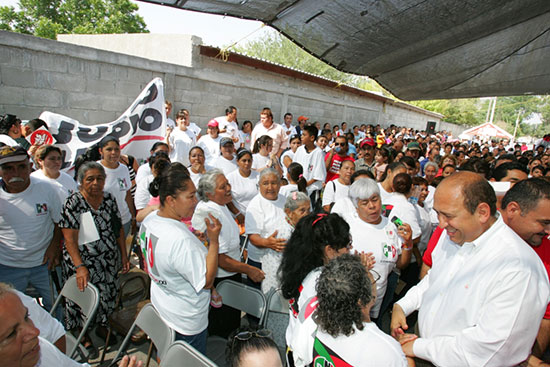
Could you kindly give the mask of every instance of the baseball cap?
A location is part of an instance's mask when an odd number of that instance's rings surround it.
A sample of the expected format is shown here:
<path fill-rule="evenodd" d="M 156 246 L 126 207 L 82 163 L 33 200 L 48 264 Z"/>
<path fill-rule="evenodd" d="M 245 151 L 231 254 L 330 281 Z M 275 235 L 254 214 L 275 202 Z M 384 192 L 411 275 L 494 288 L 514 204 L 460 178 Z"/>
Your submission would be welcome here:
<path fill-rule="evenodd" d="M 0 166 L 9 163 L 15 162 L 19 162 L 29 158 L 27 151 L 23 148 L 19 146 L 15 147 L 8 146 L 4 146 L 0 148 Z"/>
<path fill-rule="evenodd" d="M 231 138 L 227 137 L 223 137 L 220 141 L 220 147 L 224 146 L 225 145 L 231 143 L 229 144 L 234 144 L 233 140 Z"/>
<path fill-rule="evenodd" d="M 219 127 L 219 126 L 218 122 L 214 119 L 213 119 L 209 121 L 207 125 L 209 127 Z"/>
<path fill-rule="evenodd" d="M 407 144 L 407 150 L 420 150 L 420 146 L 418 142 L 414 141 Z"/>
<path fill-rule="evenodd" d="M 302 121 L 306 121 L 310 119 L 306 117 L 302 115 L 303 116 L 299 116 L 297 120 L 297 121 L 301 122 Z"/>
<path fill-rule="evenodd" d="M 371 138 L 367 137 L 363 139 L 360 145 L 361 149 L 362 148 L 366 145 L 373 147 L 377 145 L 376 144 L 374 140 Z"/>

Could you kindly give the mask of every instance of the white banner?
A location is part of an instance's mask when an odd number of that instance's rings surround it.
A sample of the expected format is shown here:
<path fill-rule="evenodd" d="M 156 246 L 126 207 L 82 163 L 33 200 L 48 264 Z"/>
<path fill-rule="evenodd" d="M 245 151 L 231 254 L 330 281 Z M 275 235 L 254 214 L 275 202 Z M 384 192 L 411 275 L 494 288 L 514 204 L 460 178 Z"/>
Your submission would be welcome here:
<path fill-rule="evenodd" d="M 84 125 L 75 120 L 65 116 L 46 111 L 41 114 L 40 118 L 45 121 L 56 142 L 55 144 L 63 151 L 64 162 L 62 169 L 67 170 L 72 169 L 76 157 L 84 153 L 87 148 L 98 142 L 107 135 L 115 136 L 119 139 L 123 153 L 132 155 L 139 160 L 146 160 L 150 154 L 150 149 L 155 142 L 163 140 L 165 136 L 166 116 L 164 106 L 164 98 L 163 83 L 160 78 L 156 78 L 151 81 L 127 110 L 115 121 L 109 123 L 90 126 Z"/>

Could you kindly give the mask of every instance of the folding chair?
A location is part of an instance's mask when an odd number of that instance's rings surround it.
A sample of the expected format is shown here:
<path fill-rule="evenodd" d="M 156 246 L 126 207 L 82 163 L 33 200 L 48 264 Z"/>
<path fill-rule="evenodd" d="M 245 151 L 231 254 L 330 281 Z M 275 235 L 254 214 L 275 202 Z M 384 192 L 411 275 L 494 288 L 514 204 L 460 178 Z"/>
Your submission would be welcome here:
<path fill-rule="evenodd" d="M 186 342 L 182 341 L 176 341 L 170 345 L 165 355 L 160 364 L 160 367 L 173 367 L 186 365 L 184 367 L 217 367 L 217 365 Z"/>
<path fill-rule="evenodd" d="M 256 317 L 261 321 L 264 317 L 266 310 L 267 302 L 264 294 L 258 289 L 230 280 L 224 280 L 217 284 L 216 289 L 222 297 L 223 304 L 234 308 Z M 207 353 L 209 358 L 217 362 L 224 360 L 224 355 L 227 339 L 217 336 L 212 336 L 207 339 Z"/>
<path fill-rule="evenodd" d="M 273 335 L 273 339 L 281 351 L 286 350 L 286 341 L 285 336 L 289 318 L 289 306 L 288 299 L 284 298 L 280 289 L 276 289 L 269 292 L 267 296 L 267 308 L 263 322 L 260 324 L 265 328 L 271 330 Z"/>
<path fill-rule="evenodd" d="M 117 354 L 109 366 L 115 366 L 128 344 L 135 328 L 139 327 L 142 331 L 146 333 L 156 347 L 158 353 L 158 357 L 162 360 L 168 348 L 175 340 L 175 332 L 163 321 L 158 312 L 150 302 L 142 308 L 123 341 Z M 152 344 L 148 351 L 147 366 L 148 366 L 152 348 Z"/>
<path fill-rule="evenodd" d="M 53 316 L 57 307 L 60 303 L 63 297 L 75 303 L 80 307 L 84 320 L 84 324 L 80 333 L 74 342 L 71 339 L 71 347 L 67 349 L 66 355 L 73 359 L 81 341 L 93 320 L 99 305 L 99 290 L 90 282 L 82 293 L 77 286 L 76 275 L 72 275 L 66 282 L 63 287 L 49 314 Z"/>
<path fill-rule="evenodd" d="M 223 304 L 234 308 L 258 318 L 260 321 L 263 320 L 266 310 L 267 301 L 265 295 L 259 290 L 241 283 L 230 280 L 224 280 L 217 285 L 216 289 L 222 297 Z"/>

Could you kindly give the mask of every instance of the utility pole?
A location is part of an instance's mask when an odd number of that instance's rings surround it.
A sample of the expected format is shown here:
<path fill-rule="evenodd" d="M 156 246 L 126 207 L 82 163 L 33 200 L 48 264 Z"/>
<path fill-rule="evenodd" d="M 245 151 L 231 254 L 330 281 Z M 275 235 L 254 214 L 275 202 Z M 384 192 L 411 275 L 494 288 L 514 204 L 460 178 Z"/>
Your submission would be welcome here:
<path fill-rule="evenodd" d="M 493 121 L 495 112 L 496 103 L 497 101 L 497 97 L 494 97 L 491 113 L 490 117 L 490 121 L 489 121 L 492 125 Z"/>
<path fill-rule="evenodd" d="M 520 116 L 523 112 L 524 111 L 523 108 L 520 108 L 518 112 L 517 118 L 516 120 L 515 127 L 513 135 L 512 144 L 516 143 L 515 142 L 517 130 L 519 124 L 520 118 Z"/>

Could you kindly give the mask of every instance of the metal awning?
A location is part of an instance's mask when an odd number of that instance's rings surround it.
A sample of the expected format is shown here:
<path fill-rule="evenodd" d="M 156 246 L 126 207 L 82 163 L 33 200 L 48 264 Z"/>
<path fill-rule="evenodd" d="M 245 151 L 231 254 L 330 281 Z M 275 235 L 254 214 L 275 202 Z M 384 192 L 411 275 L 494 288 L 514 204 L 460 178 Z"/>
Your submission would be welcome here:
<path fill-rule="evenodd" d="M 273 27 L 315 56 L 342 71 L 371 77 L 396 96 L 405 100 L 472 97 L 550 93 L 550 0 L 544 0 L 326 0 L 143 0 L 149 2 L 195 11 L 259 20 Z"/>

